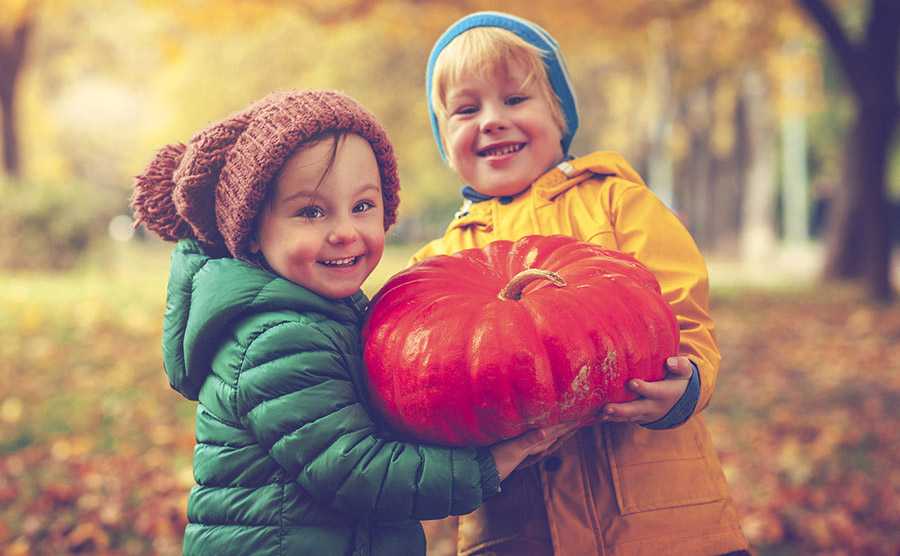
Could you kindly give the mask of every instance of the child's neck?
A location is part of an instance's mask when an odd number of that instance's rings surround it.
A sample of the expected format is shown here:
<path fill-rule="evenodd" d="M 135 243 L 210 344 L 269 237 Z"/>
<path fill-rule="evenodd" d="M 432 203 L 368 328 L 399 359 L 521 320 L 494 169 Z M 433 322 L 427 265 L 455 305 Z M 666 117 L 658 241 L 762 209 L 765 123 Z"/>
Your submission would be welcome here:
<path fill-rule="evenodd" d="M 461 193 L 464 198 L 474 203 L 491 200 L 492 199 L 497 198 L 501 200 L 501 202 L 507 202 L 518 195 L 527 190 L 530 186 L 512 195 L 495 196 L 484 194 L 467 185 L 462 188 Z"/>
<path fill-rule="evenodd" d="M 504 204 L 509 202 L 516 197 L 529 190 L 534 182 L 561 163 L 576 158 L 571 155 L 565 155 L 537 176 L 525 187 L 516 193 L 509 195 L 495 196 L 482 193 L 470 185 L 466 185 L 461 189 L 461 193 L 464 198 L 474 203 L 485 201 L 497 198 Z"/>

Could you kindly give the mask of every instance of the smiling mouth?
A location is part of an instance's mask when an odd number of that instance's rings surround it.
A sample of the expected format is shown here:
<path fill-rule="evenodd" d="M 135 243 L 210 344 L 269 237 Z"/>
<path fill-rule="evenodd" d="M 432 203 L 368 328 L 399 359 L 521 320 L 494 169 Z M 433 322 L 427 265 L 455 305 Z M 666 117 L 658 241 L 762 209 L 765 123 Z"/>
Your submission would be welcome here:
<path fill-rule="evenodd" d="M 358 256 L 336 259 L 318 260 L 317 262 L 322 265 L 327 267 L 334 268 L 340 268 L 349 267 L 355 265 L 362 257 L 362 255 Z"/>
<path fill-rule="evenodd" d="M 521 150 L 525 147 L 526 143 L 511 143 L 513 144 L 508 144 L 488 147 L 477 151 L 477 156 L 482 157 L 502 156 L 515 153 Z"/>

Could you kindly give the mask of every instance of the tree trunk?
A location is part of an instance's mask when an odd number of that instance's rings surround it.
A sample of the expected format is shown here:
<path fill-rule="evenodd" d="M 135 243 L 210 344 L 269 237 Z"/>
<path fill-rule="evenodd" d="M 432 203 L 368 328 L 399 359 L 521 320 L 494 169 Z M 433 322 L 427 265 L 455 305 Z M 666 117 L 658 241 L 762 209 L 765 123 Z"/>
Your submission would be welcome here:
<path fill-rule="evenodd" d="M 852 43 L 832 10 L 824 0 L 797 0 L 820 28 L 824 37 L 840 64 L 849 84 L 857 109 L 857 114 L 848 138 L 844 166 L 844 182 L 835 190 L 829 217 L 825 276 L 831 278 L 862 278 L 870 298 L 879 302 L 888 302 L 895 296 L 891 283 L 891 252 L 888 202 L 886 192 L 887 162 L 900 108 L 897 85 L 898 63 L 898 37 L 900 33 L 900 3 L 895 0 L 871 0 L 864 38 L 859 44 Z"/>
<path fill-rule="evenodd" d="M 737 153 L 739 116 L 739 104 L 735 87 L 738 80 L 731 76 L 722 76 L 710 83 L 710 94 L 712 99 L 726 98 L 733 95 L 728 101 L 714 100 L 710 106 L 710 130 L 707 147 L 713 155 L 709 180 L 710 217 L 712 224 L 713 245 L 716 252 L 737 257 L 739 256 L 740 234 L 743 218 L 742 210 L 743 202 L 741 179 L 742 170 L 740 166 L 742 161 Z M 715 130 L 731 126 L 731 137 L 719 143 L 713 137 L 721 132 Z"/>
<path fill-rule="evenodd" d="M 20 171 L 18 141 L 15 123 L 15 110 L 14 94 L 4 83 L 0 90 L 0 113 L 2 120 L 3 169 L 7 175 L 14 178 L 19 176 Z"/>
<path fill-rule="evenodd" d="M 16 123 L 16 110 L 15 96 L 19 75 L 24 61 L 27 43 L 31 33 L 32 23 L 30 16 L 26 15 L 15 25 L 8 40 L 0 40 L 0 119 L 2 125 L 3 167 L 6 174 L 13 177 L 18 177 L 20 170 L 20 158 L 18 137 Z"/>
<path fill-rule="evenodd" d="M 896 116 L 879 109 L 877 103 L 869 102 L 862 105 L 851 132 L 844 169 L 844 186 L 836 189 L 829 220 L 828 253 L 825 269 L 826 277 L 842 279 L 862 278 L 871 297 L 878 301 L 891 301 L 893 294 L 891 282 L 889 210 L 886 192 L 886 173 Z"/>
<path fill-rule="evenodd" d="M 647 182 L 657 195 L 670 209 L 677 211 L 681 209 L 675 202 L 674 189 L 674 168 L 671 145 L 675 103 L 672 93 L 671 79 L 674 64 L 673 50 L 668 43 L 671 38 L 671 31 L 662 24 L 657 24 L 650 36 L 653 43 L 653 55 L 649 69 L 648 84 L 652 94 L 648 95 L 653 116 L 648 119 L 647 137 L 649 146 L 647 156 Z"/>
<path fill-rule="evenodd" d="M 684 102 L 684 121 L 687 128 L 689 144 L 688 150 L 689 156 L 679 162 L 677 169 L 679 187 L 675 205 L 679 207 L 679 212 L 696 242 L 703 249 L 711 248 L 713 243 L 711 213 L 710 185 L 712 168 L 712 155 L 709 143 L 708 123 L 710 119 L 709 84 L 704 84 L 689 94 Z"/>
<path fill-rule="evenodd" d="M 782 183 L 782 224 L 784 244 L 802 247 L 809 240 L 809 194 L 807 136 L 806 117 L 801 110 L 789 108 L 782 117 L 781 125 Z M 786 78 L 783 88 L 783 94 L 789 106 L 802 106 L 807 103 L 805 82 L 802 72 L 796 71 Z M 794 64 L 802 57 L 803 46 L 790 40 L 783 48 L 784 53 Z"/>
<path fill-rule="evenodd" d="M 741 98 L 743 111 L 741 120 L 744 124 L 740 137 L 747 147 L 742 150 L 746 153 L 743 210 L 743 224 L 741 232 L 741 248 L 742 258 L 749 263 L 762 263 L 774 254 L 777 238 L 775 223 L 776 185 L 776 151 L 774 125 L 769 92 L 763 78 L 758 71 L 751 70 L 743 77 Z"/>

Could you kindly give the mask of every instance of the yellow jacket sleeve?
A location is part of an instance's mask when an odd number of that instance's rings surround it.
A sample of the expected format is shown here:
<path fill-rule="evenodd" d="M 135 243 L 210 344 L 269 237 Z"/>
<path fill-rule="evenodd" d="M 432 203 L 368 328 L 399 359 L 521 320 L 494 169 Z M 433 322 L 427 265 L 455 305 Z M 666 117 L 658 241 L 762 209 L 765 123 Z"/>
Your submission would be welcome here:
<path fill-rule="evenodd" d="M 429 257 L 442 254 L 446 254 L 443 245 L 443 240 L 439 238 L 431 241 L 415 253 L 413 255 L 407 265 L 410 266 L 419 262 Z"/>
<path fill-rule="evenodd" d="M 659 281 L 663 295 L 675 312 L 680 330 L 680 354 L 688 356 L 698 367 L 701 381 L 701 390 L 695 412 L 699 412 L 707 406 L 714 390 L 721 358 L 714 333 L 714 324 L 709 313 L 708 275 L 704 259 L 689 233 L 679 219 L 645 186 L 621 179 L 615 179 L 608 190 L 611 222 L 620 250 L 632 254 L 652 271 Z"/>

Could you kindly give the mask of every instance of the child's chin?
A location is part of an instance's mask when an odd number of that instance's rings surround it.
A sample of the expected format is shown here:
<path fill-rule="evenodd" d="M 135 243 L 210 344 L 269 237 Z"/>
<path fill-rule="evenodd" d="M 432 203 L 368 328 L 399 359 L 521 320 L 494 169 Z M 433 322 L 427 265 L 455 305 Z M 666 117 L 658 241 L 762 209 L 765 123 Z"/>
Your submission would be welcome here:
<path fill-rule="evenodd" d="M 516 181 L 485 184 L 481 187 L 473 186 L 474 189 L 480 193 L 494 197 L 514 196 L 527 189 L 531 182 L 524 180 L 516 180 Z"/>
<path fill-rule="evenodd" d="M 321 296 L 334 300 L 341 299 L 352 296 L 358 291 L 359 291 L 360 287 L 354 288 L 346 288 L 336 289 L 328 291 L 322 292 L 318 292 Z"/>
<path fill-rule="evenodd" d="M 325 298 L 334 300 L 341 299 L 352 296 L 358 292 L 362 286 L 361 282 L 358 284 L 354 283 L 343 283 L 341 284 L 333 283 L 325 285 L 317 285 L 315 286 L 305 285 L 306 288 Z"/>

